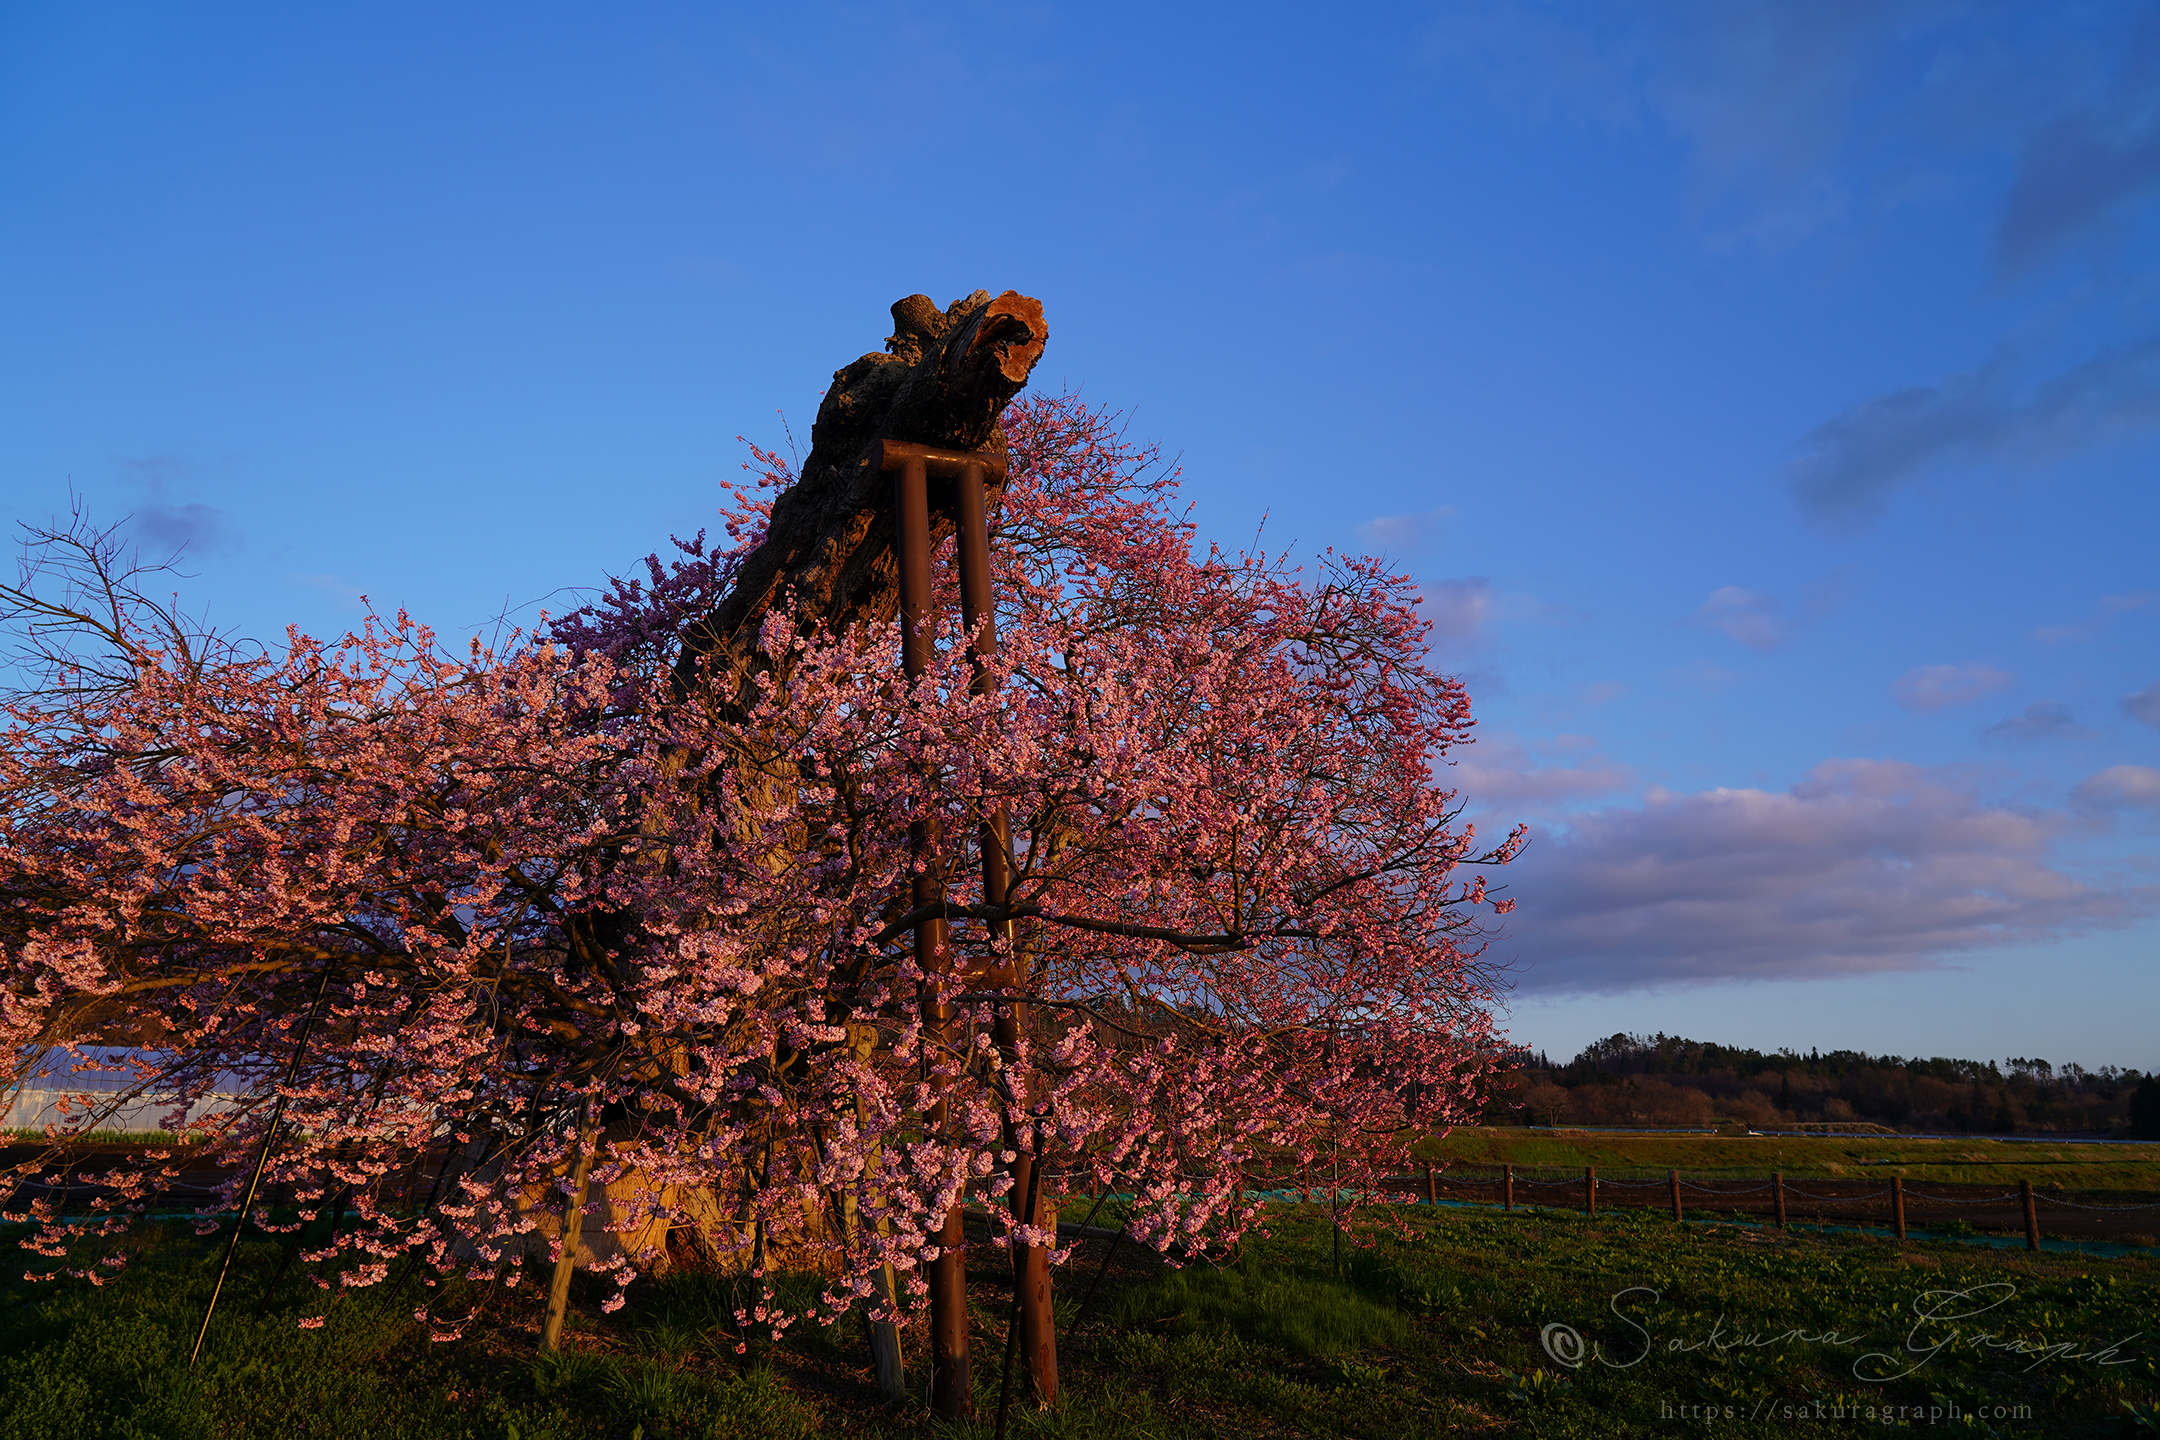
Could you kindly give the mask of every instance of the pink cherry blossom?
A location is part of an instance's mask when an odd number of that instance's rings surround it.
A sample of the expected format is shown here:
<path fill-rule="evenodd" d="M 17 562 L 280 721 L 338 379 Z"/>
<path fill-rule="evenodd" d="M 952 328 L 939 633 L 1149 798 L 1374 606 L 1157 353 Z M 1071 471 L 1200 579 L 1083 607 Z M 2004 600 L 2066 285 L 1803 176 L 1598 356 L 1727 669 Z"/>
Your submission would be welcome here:
<path fill-rule="evenodd" d="M 1513 904 L 1458 872 L 1507 862 L 1523 833 L 1480 841 L 1443 779 L 1474 724 L 1463 685 L 1432 667 L 1412 585 L 1373 560 L 1327 555 L 1314 570 L 1201 545 L 1157 456 L 1072 399 L 1033 397 L 1007 412 L 1013 476 L 993 523 L 999 649 L 983 694 L 955 618 L 917 682 L 898 676 L 895 622 L 836 633 L 769 614 L 748 696 L 670 684 L 683 636 L 762 537 L 768 503 L 737 490 L 720 551 L 698 538 L 571 617 L 454 651 L 402 613 L 327 643 L 294 632 L 273 652 L 220 643 L 119 584 L 105 552 L 80 532 L 48 539 L 79 562 L 10 589 L 18 632 L 39 631 L 44 681 L 0 712 L 0 1076 L 120 1038 L 140 1071 L 126 1100 L 153 1099 L 191 1139 L 99 1174 L 85 1225 L 55 1203 L 68 1138 L 111 1111 L 75 1114 L 5 1209 L 40 1223 L 31 1248 L 63 1265 L 86 1241 L 121 1235 L 206 1156 L 234 1176 L 200 1212 L 230 1211 L 280 1092 L 286 1117 L 265 1179 L 294 1206 L 343 1216 L 310 1259 L 336 1260 L 346 1289 L 423 1272 L 518 1285 L 556 1254 L 587 1101 L 601 1119 L 583 1243 L 620 1292 L 683 1237 L 746 1272 L 809 1265 L 829 1281 L 807 1317 L 767 1300 L 737 1317 L 746 1330 L 875 1306 L 885 1265 L 913 1305 L 951 1203 L 1004 1194 L 1017 1144 L 1042 1154 L 1048 1192 L 1133 1196 L 1128 1234 L 1175 1257 L 1232 1241 L 1260 1216 L 1259 1190 L 1311 1184 L 1355 1206 L 1385 1197 L 1413 1142 L 1468 1117 L 1494 1053 L 1483 918 Z M 934 825 L 954 965 L 926 976 L 912 956 L 910 825 Z M 1010 816 L 1012 892 L 1003 912 L 982 903 L 983 817 Z M 299 1026 L 327 969 L 324 1007 L 293 1084 L 283 1085 Z M 920 1021 L 926 987 L 959 1003 L 961 1022 L 941 1037 Z M 992 1044 L 995 1012 L 1019 1002 L 1027 1019 L 1017 1045 Z M 1006 1239 L 1055 1248 L 1054 1232 L 1002 1221 Z M 792 483 L 784 463 L 755 451 L 767 489 Z M 957 586 L 944 564 L 939 612 L 958 616 Z M 422 1312 L 440 1338 L 461 1319 Z"/>

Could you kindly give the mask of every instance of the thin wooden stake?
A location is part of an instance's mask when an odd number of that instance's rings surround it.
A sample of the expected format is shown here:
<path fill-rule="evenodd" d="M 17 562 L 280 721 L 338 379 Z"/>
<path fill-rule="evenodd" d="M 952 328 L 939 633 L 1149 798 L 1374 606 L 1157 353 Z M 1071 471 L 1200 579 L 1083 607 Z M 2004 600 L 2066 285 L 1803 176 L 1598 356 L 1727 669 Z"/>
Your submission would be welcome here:
<path fill-rule="evenodd" d="M 1781 1172 L 1773 1172 L 1772 1183 L 1776 1226 L 1781 1229 L 1787 1228 L 1787 1218 L 1785 1196 Z"/>
<path fill-rule="evenodd" d="M 286 1104 L 286 1091 L 295 1085 L 309 1034 L 321 1008 L 332 973 L 332 966 L 326 964 L 314 998 L 296 1037 L 293 1055 L 282 1085 L 237 1217 L 233 1234 L 229 1242 L 189 1359 L 189 1369 L 194 1368 L 201 1352 L 261 1180 L 281 1126 Z"/>
<path fill-rule="evenodd" d="M 1068 1338 L 1077 1331 L 1088 1310 L 1093 1297 L 1116 1252 L 1125 1232 L 1123 1224 L 1113 1238 L 1107 1251 L 1066 1332 Z"/>
<path fill-rule="evenodd" d="M 1341 1273 L 1341 1226 L 1339 1216 L 1340 1192 L 1338 1160 L 1331 1170 L 1330 1208 L 1334 1274 L 1339 1281 Z"/>
<path fill-rule="evenodd" d="M 444 1156 L 427 1194 L 413 1220 L 416 1232 L 434 1206 L 445 1181 L 450 1175 L 462 1148 L 457 1144 L 455 1123 L 450 1124 Z M 410 1250 L 398 1276 L 392 1284 L 384 1288 L 384 1304 L 392 1304 L 410 1280 L 421 1261 L 421 1249 L 416 1245 Z M 476 1160 L 484 1146 L 484 1132 L 476 1134 L 470 1145 Z"/>
<path fill-rule="evenodd" d="M 2031 1182 L 2027 1179 L 2020 1182 L 2028 1250 L 2034 1252 L 2041 1251 L 2035 1197 Z"/>
<path fill-rule="evenodd" d="M 1022 1305 L 1023 1270 L 1016 1248 L 1012 1267 L 1013 1289 L 1002 1367 L 996 1423 L 996 1440 L 1004 1440 L 1008 1411 L 1012 1364 Z M 1039 1191 L 1042 1155 L 1043 1126 L 1038 1123 L 1025 1201 L 1025 1211 L 1030 1225 L 1034 1224 Z"/>

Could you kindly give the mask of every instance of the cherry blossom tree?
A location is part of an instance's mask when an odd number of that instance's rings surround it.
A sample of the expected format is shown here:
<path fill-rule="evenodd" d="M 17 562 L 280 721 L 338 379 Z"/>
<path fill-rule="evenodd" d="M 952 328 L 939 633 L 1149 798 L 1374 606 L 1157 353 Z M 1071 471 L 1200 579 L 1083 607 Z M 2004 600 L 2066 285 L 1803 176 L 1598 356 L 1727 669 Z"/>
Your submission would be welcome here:
<path fill-rule="evenodd" d="M 766 1297 L 737 1316 L 744 1336 L 860 1309 L 887 1323 L 919 1301 L 955 1204 L 1005 1195 L 1025 1154 L 1045 1195 L 1129 1194 L 1128 1237 L 1182 1259 L 1261 1223 L 1257 1192 L 1318 1166 L 1350 1205 L 1387 1196 L 1413 1141 L 1473 1115 L 1492 1047 L 1482 917 L 1508 910 L 1483 876 L 1521 845 L 1520 830 L 1489 844 L 1459 819 L 1443 766 L 1473 725 L 1464 687 L 1432 667 L 1412 587 L 1376 561 L 1328 554 L 1307 574 L 1276 557 L 1203 548 L 1158 457 L 1072 398 L 1026 398 L 1005 416 L 1011 476 L 993 521 L 997 650 L 982 658 L 951 620 L 919 678 L 900 677 L 893 621 L 831 629 L 775 607 L 762 618 L 755 671 L 714 682 L 684 638 L 755 546 L 787 465 L 758 451 L 762 488 L 733 494 L 724 545 L 696 539 L 571 617 L 454 652 L 402 614 L 326 644 L 295 633 L 273 652 L 222 643 L 148 600 L 91 531 L 46 532 L 8 601 L 30 679 L 5 705 L 0 784 L 0 1077 L 126 1040 L 133 1081 L 191 1140 L 100 1175 L 86 1226 L 61 1210 L 70 1135 L 99 1122 L 88 1110 L 52 1130 L 52 1162 L 11 1203 L 55 1272 L 96 1277 L 125 1262 L 118 1238 L 207 1154 L 234 1176 L 203 1217 L 235 1204 L 254 1158 L 303 1212 L 333 1216 L 315 1282 L 334 1292 L 457 1275 L 512 1291 L 579 1247 L 618 1287 L 686 1248 L 759 1278 L 780 1265 L 820 1271 L 823 1295 L 801 1315 Z M 1051 1203 L 991 1214 L 1000 1240 L 1062 1260 Z M 951 965 L 926 974 L 908 941 L 925 919 L 947 924 Z M 984 901 L 983 844 L 1005 847 L 1007 902 Z M 472 1312 L 428 1299 L 416 1312 L 450 1339 Z M 236 1076 L 246 1102 L 185 1118 Z M 591 1185 L 606 1197 L 598 1235 L 580 1236 Z M 943 897 L 927 912 L 913 900 L 920 865 Z M 956 1024 L 926 1027 L 924 999 L 955 1006 Z M 910 849 L 911 826 L 944 837 L 933 855 Z"/>

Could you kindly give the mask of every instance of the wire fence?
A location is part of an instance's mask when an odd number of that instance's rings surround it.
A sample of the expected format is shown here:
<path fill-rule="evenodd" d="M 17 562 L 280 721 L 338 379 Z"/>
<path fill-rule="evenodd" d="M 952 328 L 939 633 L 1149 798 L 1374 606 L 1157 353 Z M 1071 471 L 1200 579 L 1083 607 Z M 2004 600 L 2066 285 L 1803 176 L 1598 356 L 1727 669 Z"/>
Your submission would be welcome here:
<path fill-rule="evenodd" d="M 1845 1180 L 1812 1175 L 1793 1185 L 1778 1171 L 1767 1177 L 1691 1177 L 1674 1168 L 1658 1173 L 1639 1167 L 1604 1173 L 1594 1167 L 1518 1166 L 1481 1162 L 1453 1162 L 1390 1182 L 1390 1198 L 1539 1210 L 1573 1209 L 1593 1216 L 1605 1208 L 1669 1210 L 1674 1219 L 1761 1220 L 1782 1227 L 1795 1220 L 1887 1229 L 1903 1240 L 1911 1230 L 1976 1237 L 1975 1221 L 2013 1233 L 2022 1228 L 2028 1250 L 2042 1249 L 2041 1216 L 2048 1213 L 2054 1240 L 2108 1242 L 2112 1235 L 2136 1245 L 2160 1243 L 2160 1200 L 2074 1199 L 2020 1179 L 2016 1189 L 1958 1186 L 1953 1182 L 1910 1183 L 1901 1177 Z M 1270 1197 L 1326 1202 L 1330 1192 L 1305 1186 L 1270 1192 Z"/>

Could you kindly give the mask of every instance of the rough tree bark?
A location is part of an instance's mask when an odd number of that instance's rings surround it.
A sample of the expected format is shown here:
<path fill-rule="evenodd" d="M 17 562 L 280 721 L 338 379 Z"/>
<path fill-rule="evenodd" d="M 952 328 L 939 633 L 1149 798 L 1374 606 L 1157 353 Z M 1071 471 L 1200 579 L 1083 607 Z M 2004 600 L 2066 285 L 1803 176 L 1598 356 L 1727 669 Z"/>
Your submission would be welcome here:
<path fill-rule="evenodd" d="M 844 628 L 860 618 L 888 619 L 898 610 L 896 531 L 889 476 L 872 471 L 868 453 L 879 440 L 899 440 L 959 451 L 1006 450 L 998 417 L 1026 383 L 1048 337 L 1039 301 L 1009 290 L 995 297 L 979 290 L 941 311 L 926 295 L 912 295 L 893 304 L 894 331 L 882 353 L 873 352 L 836 371 L 813 426 L 812 447 L 796 483 L 776 499 L 766 540 L 741 565 L 735 584 L 708 615 L 689 628 L 676 672 L 677 684 L 687 690 L 702 677 L 716 695 L 724 695 L 753 665 L 757 626 L 770 607 L 791 594 L 794 613 Z M 948 485 L 931 485 L 933 546 L 953 529 Z"/>

